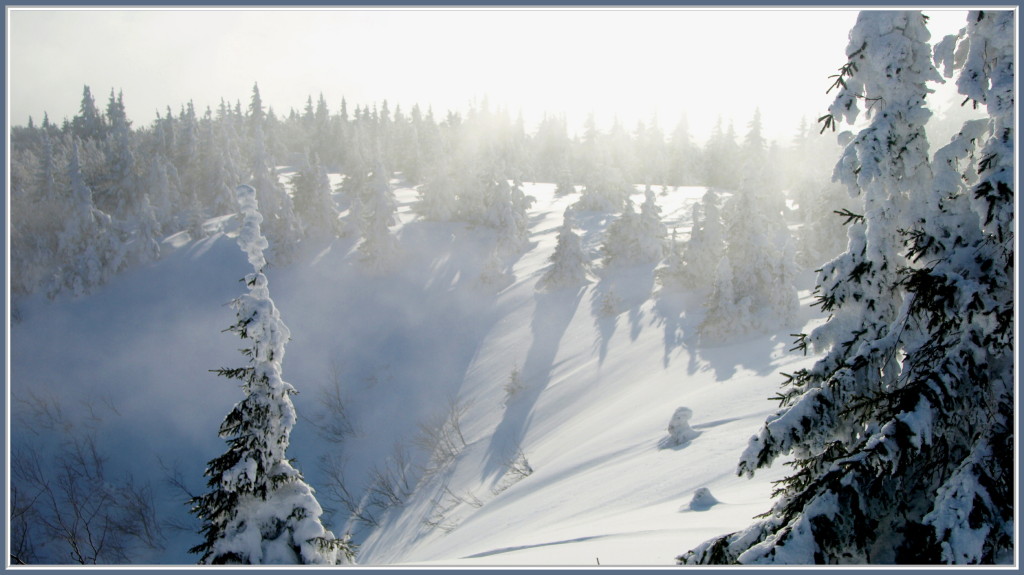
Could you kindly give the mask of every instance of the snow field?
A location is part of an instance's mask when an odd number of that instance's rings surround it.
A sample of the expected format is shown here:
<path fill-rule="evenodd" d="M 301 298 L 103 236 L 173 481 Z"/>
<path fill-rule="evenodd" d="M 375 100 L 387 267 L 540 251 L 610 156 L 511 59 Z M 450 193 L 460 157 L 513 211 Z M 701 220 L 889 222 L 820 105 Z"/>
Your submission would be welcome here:
<path fill-rule="evenodd" d="M 749 480 L 735 477 L 736 462 L 746 443 L 777 405 L 769 400 L 786 373 L 811 364 L 812 358 L 789 352 L 789 333 L 765 334 L 720 347 L 701 347 L 692 335 L 703 314 L 700 294 L 659 294 L 651 265 L 595 271 L 586 287 L 545 292 L 534 290 L 551 254 L 564 209 L 579 195 L 554 196 L 552 184 L 525 184 L 524 191 L 538 200 L 529 211 L 530 247 L 508 266 L 514 280 L 504 287 L 480 285 L 478 279 L 495 240 L 494 231 L 461 223 L 420 221 L 411 212 L 416 190 L 397 187 L 398 225 L 392 228 L 403 250 L 396 268 L 376 275 L 360 267 L 353 238 L 307 247 L 293 264 L 267 267 L 271 295 L 292 335 L 283 364 L 283 377 L 300 391 L 293 399 L 299 418 L 288 452 L 329 513 L 324 524 L 336 534 L 356 530 L 360 565 L 672 565 L 675 556 L 714 535 L 746 527 L 753 516 L 769 509 L 770 482 L 786 472 L 780 465 Z M 168 531 L 166 547 L 152 553 L 152 563 L 192 563 L 186 549 L 198 542 L 181 495 L 166 488 L 167 468 L 177 468 L 194 491 L 201 491 L 204 463 L 224 449 L 215 429 L 241 392 L 208 370 L 238 365 L 237 340 L 222 332 L 231 322 L 230 300 L 241 292 L 247 265 L 234 242 L 235 221 L 223 218 L 206 225 L 221 232 L 197 244 L 175 235 L 164 243 L 175 250 L 162 261 L 124 273 L 95 294 L 79 300 L 29 301 L 12 327 L 12 396 L 30 389 L 69 399 L 115 397 L 117 412 L 103 424 L 116 467 L 153 484 L 161 515 L 184 527 Z M 401 505 L 379 512 L 377 529 L 346 522 L 347 513 L 329 497 L 329 478 L 319 464 L 326 454 L 342 460 L 349 490 L 362 494 L 372 470 L 384 467 L 396 444 L 408 450 L 415 488 Z M 434 467 L 414 442 L 422 424 L 450 411 L 453 402 L 462 408 L 459 424 L 466 443 L 447 464 Z M 686 239 L 691 205 L 703 195 L 704 188 L 683 188 L 656 195 L 666 225 Z M 337 417 L 322 400 L 334 388 L 343 400 L 354 433 L 333 444 L 317 434 L 314 424 Z M 577 220 L 584 246 L 597 262 L 602 231 L 613 216 L 581 211 Z M 700 434 L 685 445 L 668 447 L 667 424 L 680 405 L 694 410 L 690 425 Z M 720 503 L 698 511 L 688 507 L 695 490 L 706 486 Z M 607 314 L 600 299 L 611 290 L 619 299 L 615 314 Z M 522 387 L 510 397 L 505 389 L 515 369 Z M 821 321 L 811 310 L 801 320 Z"/>

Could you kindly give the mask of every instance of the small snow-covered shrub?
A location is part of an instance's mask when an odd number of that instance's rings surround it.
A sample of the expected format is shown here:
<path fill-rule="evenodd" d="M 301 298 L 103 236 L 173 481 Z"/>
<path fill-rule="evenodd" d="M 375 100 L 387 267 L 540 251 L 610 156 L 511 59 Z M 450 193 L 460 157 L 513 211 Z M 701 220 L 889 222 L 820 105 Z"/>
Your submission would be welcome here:
<path fill-rule="evenodd" d="M 674 413 L 668 425 L 668 430 L 670 437 L 670 445 L 677 446 L 687 443 L 700 434 L 689 425 L 689 421 L 692 417 L 693 413 L 691 409 L 686 407 L 679 407 Z"/>
<path fill-rule="evenodd" d="M 493 495 L 498 495 L 520 481 L 531 475 L 534 471 L 521 447 L 517 447 L 514 453 L 506 463 L 506 471 L 500 481 L 492 490 Z"/>
<path fill-rule="evenodd" d="M 599 308 L 599 312 L 602 317 L 612 317 L 616 316 L 621 312 L 622 300 L 611 288 L 600 297 Z"/>
<path fill-rule="evenodd" d="M 508 379 L 504 386 L 505 396 L 504 404 L 506 405 L 522 392 L 525 388 L 518 366 L 515 366 L 511 371 Z"/>
<path fill-rule="evenodd" d="M 693 511 L 705 511 L 719 502 L 707 487 L 699 487 L 694 493 L 689 504 L 689 509 Z"/>

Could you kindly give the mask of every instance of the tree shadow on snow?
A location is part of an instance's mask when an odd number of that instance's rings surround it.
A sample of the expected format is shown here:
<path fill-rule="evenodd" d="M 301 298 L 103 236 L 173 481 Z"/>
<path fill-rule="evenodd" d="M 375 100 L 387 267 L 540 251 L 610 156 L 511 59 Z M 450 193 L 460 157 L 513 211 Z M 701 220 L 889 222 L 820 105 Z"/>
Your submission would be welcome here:
<path fill-rule="evenodd" d="M 735 376 L 740 367 L 759 376 L 773 375 L 777 370 L 774 361 L 775 350 L 781 342 L 786 341 L 789 332 L 780 332 L 773 334 L 759 333 L 755 332 L 738 337 L 724 344 L 700 344 L 691 355 L 705 361 L 708 369 L 714 371 L 716 381 L 727 381 Z M 694 373 L 697 368 L 696 361 L 691 361 L 690 374 Z"/>
<path fill-rule="evenodd" d="M 643 305 L 649 300 L 654 284 L 653 264 L 606 268 L 600 272 L 600 279 L 591 294 L 591 309 L 597 334 L 595 345 L 598 351 L 599 363 L 603 363 L 607 356 L 609 343 L 616 330 L 619 315 L 626 313 L 629 323 L 631 341 L 635 341 L 642 331 L 644 315 Z"/>
<path fill-rule="evenodd" d="M 702 310 L 702 302 L 701 295 L 688 292 L 680 292 L 663 288 L 655 300 L 654 310 L 655 316 L 651 321 L 652 325 L 661 325 L 663 332 L 663 367 L 669 368 L 674 351 L 682 349 L 689 352 L 691 368 L 695 369 L 696 354 L 693 352 L 696 347 L 696 339 L 693 335 L 697 324 L 693 316 L 701 314 L 687 313 L 691 310 Z"/>
<path fill-rule="evenodd" d="M 484 475 L 498 477 L 504 474 L 508 457 L 521 442 L 534 406 L 540 395 L 548 386 L 561 340 L 573 317 L 586 290 L 586 286 L 578 288 L 569 288 L 548 292 L 536 292 L 535 297 L 535 308 L 531 326 L 532 342 L 520 371 L 521 389 L 507 399 L 503 416 L 492 436 L 487 463 L 484 468 Z"/>
<path fill-rule="evenodd" d="M 702 340 L 697 330 L 704 316 L 703 301 L 707 294 L 699 292 L 675 292 L 663 290 L 656 299 L 654 307 L 655 317 L 651 323 L 661 325 L 663 330 L 663 367 L 668 368 L 676 351 L 684 351 L 688 354 L 687 375 L 693 375 L 701 371 L 713 371 L 715 381 L 726 381 L 734 377 L 741 368 L 760 376 L 769 375 L 776 371 L 775 361 L 779 344 L 790 342 L 793 329 L 783 329 L 773 333 L 753 332 L 735 336 L 724 342 L 715 343 Z"/>

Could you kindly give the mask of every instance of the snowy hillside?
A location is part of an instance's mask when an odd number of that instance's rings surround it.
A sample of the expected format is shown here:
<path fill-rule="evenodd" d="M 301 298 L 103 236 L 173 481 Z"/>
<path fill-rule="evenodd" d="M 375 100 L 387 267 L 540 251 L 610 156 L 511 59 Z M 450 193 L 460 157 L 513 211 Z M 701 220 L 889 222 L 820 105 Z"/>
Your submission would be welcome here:
<path fill-rule="evenodd" d="M 397 188 L 400 259 L 390 270 L 372 273 L 359 264 L 353 239 L 336 239 L 306 248 L 292 263 L 268 268 L 272 296 L 292 334 L 283 363 L 285 379 L 300 390 L 294 401 L 300 416 L 289 452 L 330 513 L 326 523 L 337 533 L 351 531 L 360 547 L 357 562 L 368 565 L 671 565 L 675 557 L 713 536 L 741 528 L 769 507 L 770 483 L 786 472 L 781 464 L 751 480 L 735 477 L 736 462 L 748 439 L 777 406 L 770 400 L 785 373 L 810 365 L 812 358 L 790 351 L 792 329 L 716 346 L 697 343 L 694 332 L 703 315 L 703 294 L 662 292 L 654 278 L 654 265 L 598 268 L 584 288 L 547 291 L 535 289 L 551 255 L 564 208 L 579 199 L 578 194 L 556 196 L 553 184 L 525 184 L 524 191 L 537 199 L 529 211 L 529 245 L 523 256 L 508 260 L 503 281 L 482 282 L 496 236 L 492 229 L 455 222 L 425 222 L 410 211 L 417 191 Z M 76 427 L 97 430 L 97 445 L 109 458 L 107 474 L 150 484 L 164 527 L 162 544 L 147 556 L 152 563 L 191 563 L 187 549 L 199 542 L 182 494 L 166 481 L 175 477 L 194 493 L 201 491 L 204 464 L 223 449 L 215 433 L 220 420 L 241 395 L 237 387 L 208 371 L 239 364 L 237 339 L 222 331 L 233 321 L 227 303 L 240 292 L 247 261 L 233 240 L 238 222 L 229 217 L 206 222 L 212 237 L 193 243 L 182 233 L 163 241 L 172 253 L 156 263 L 126 272 L 92 295 L 75 300 L 27 299 L 11 328 L 12 442 L 16 447 L 33 442 L 31 432 L 57 423 L 52 407 L 61 404 Z M 656 195 L 666 224 L 686 236 L 692 206 L 704 194 L 704 188 L 678 188 Z M 584 246 L 595 259 L 608 216 L 592 212 L 577 214 Z M 674 446 L 666 427 L 678 407 L 692 409 L 693 439 Z M 811 275 L 801 277 L 801 324 L 821 321 L 808 306 Z M 338 487 L 342 476 L 344 487 L 372 522 L 351 520 Z M 388 490 L 392 486 L 390 504 L 375 504 Z M 704 487 L 712 497 L 693 498 Z"/>
<path fill-rule="evenodd" d="M 8 564 L 265 564 L 442 566 L 796 564 L 1012 564 L 1016 550 L 1016 295 L 1015 11 L 970 10 L 955 34 L 942 36 L 921 10 L 864 10 L 850 31 L 845 63 L 827 79 L 835 98 L 816 126 L 804 120 L 787 141 L 768 141 L 759 107 L 742 130 L 721 113 L 705 142 L 694 140 L 684 113 L 669 135 L 656 119 L 602 128 L 593 113 L 574 134 L 565 114 L 548 114 L 529 132 L 523 117 L 484 99 L 461 111 L 371 103 L 330 105 L 324 96 L 279 115 L 254 82 L 248 104 L 167 107 L 148 126 L 130 120 L 122 92 L 112 89 L 102 111 L 87 84 L 74 118 L 10 127 L 8 168 L 9 436 Z"/>

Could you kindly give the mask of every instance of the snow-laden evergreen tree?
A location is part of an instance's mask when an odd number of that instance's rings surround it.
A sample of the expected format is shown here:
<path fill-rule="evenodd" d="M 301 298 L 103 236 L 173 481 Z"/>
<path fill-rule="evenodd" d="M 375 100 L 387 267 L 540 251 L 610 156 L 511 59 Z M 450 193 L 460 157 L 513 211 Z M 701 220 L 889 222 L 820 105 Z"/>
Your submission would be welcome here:
<path fill-rule="evenodd" d="M 696 185 L 704 179 L 700 171 L 701 167 L 702 151 L 698 145 L 693 142 L 690 132 L 688 118 L 684 112 L 672 133 L 667 153 L 669 166 L 667 175 L 668 179 L 667 183 L 674 186 Z"/>
<path fill-rule="evenodd" d="M 699 203 L 694 206 L 693 227 L 683 253 L 684 270 L 681 279 L 684 286 L 694 289 L 707 289 L 714 280 L 718 263 L 725 254 L 726 240 L 726 233 L 721 213 L 721 201 L 719 193 L 713 188 L 708 188 Z"/>
<path fill-rule="evenodd" d="M 686 288 L 685 273 L 684 244 L 678 238 L 678 230 L 674 228 L 667 242 L 664 264 L 656 272 L 656 277 L 660 285 L 667 291 L 679 292 Z M 695 216 L 699 208 L 699 204 L 694 204 L 693 209 Z"/>
<path fill-rule="evenodd" d="M 734 126 L 730 123 L 727 129 L 723 128 L 723 121 L 720 115 L 704 148 L 703 161 L 703 180 L 706 185 L 734 191 L 738 186 L 740 173 L 735 167 L 741 163 L 739 157 L 740 151 L 736 139 Z"/>
<path fill-rule="evenodd" d="M 857 200 L 849 196 L 845 186 L 831 181 L 832 170 L 842 149 L 833 138 L 823 136 L 803 119 L 792 143 L 785 151 L 783 179 L 790 199 L 798 206 L 790 212 L 792 223 L 798 225 L 793 237 L 796 243 L 797 263 L 805 269 L 816 269 L 845 251 L 847 239 L 846 229 L 838 224 L 838 215 L 859 209 Z"/>
<path fill-rule="evenodd" d="M 453 172 L 451 163 L 447 158 L 442 156 L 431 166 L 425 182 L 418 187 L 420 199 L 413 207 L 414 211 L 425 219 L 433 221 L 449 221 L 455 218 L 458 212 L 457 191 L 460 185 L 459 176 Z"/>
<path fill-rule="evenodd" d="M 237 139 L 229 122 L 213 119 L 212 112 L 208 108 L 201 123 L 198 146 L 200 159 L 197 194 L 202 198 L 203 203 L 212 215 L 226 215 L 234 210 L 234 184 L 243 178 Z"/>
<path fill-rule="evenodd" d="M 216 370 L 219 375 L 241 381 L 245 398 L 237 403 L 221 424 L 219 433 L 228 443 L 228 451 L 209 462 L 207 470 L 209 492 L 191 500 L 192 513 L 202 520 L 205 541 L 189 550 L 200 555 L 200 564 L 298 564 L 337 565 L 353 561 L 353 548 L 347 538 L 337 539 L 320 521 L 322 510 L 311 488 L 286 455 L 296 415 L 290 396 L 297 391 L 282 378 L 282 361 L 290 334 L 270 296 L 267 279 L 262 271 L 266 264 L 264 253 L 269 244 L 259 228 L 262 220 L 254 188 L 240 185 L 236 191 L 243 221 L 237 241 L 255 271 L 244 278 L 249 291 L 233 301 L 237 321 L 229 330 L 248 342 L 243 354 L 249 359 L 245 367 Z"/>
<path fill-rule="evenodd" d="M 10 163 L 10 181 L 9 208 L 13 218 L 9 218 L 10 266 L 10 287 L 12 295 L 32 293 L 52 280 L 57 263 L 57 237 L 64 223 L 62 191 L 69 188 L 65 181 L 66 174 L 59 167 L 63 153 L 61 138 L 53 137 L 41 129 L 39 154 L 20 154 L 13 142 Z M 26 170 L 23 178 L 18 178 L 23 166 Z"/>
<path fill-rule="evenodd" d="M 710 339 L 721 340 L 727 335 L 723 330 L 731 326 L 736 336 L 752 330 L 766 332 L 788 327 L 794 321 L 799 304 L 795 282 L 796 267 L 790 235 L 783 215 L 784 201 L 780 190 L 773 186 L 773 176 L 764 139 L 761 134 L 760 114 L 756 111 L 742 149 L 743 174 L 739 188 L 722 210 L 726 241 L 725 254 L 732 265 L 732 302 L 708 302 L 709 310 L 737 311 L 744 321 L 731 321 L 727 318 L 707 317 L 716 327 L 713 335 L 707 334 Z M 730 292 L 715 289 L 709 297 L 713 300 Z"/>
<path fill-rule="evenodd" d="M 327 172 L 321 163 L 319 156 L 315 152 L 307 155 L 304 165 L 291 178 L 293 190 L 292 196 L 295 213 L 300 222 L 303 236 L 307 238 L 331 238 L 336 236 L 340 230 L 338 211 L 332 197 L 332 190 Z"/>
<path fill-rule="evenodd" d="M 590 260 L 583 248 L 580 235 L 574 230 L 575 219 L 571 205 L 563 213 L 563 223 L 558 232 L 555 249 L 549 259 L 551 263 L 537 284 L 538 288 L 553 290 L 565 287 L 577 287 L 586 283 L 590 264 Z"/>
<path fill-rule="evenodd" d="M 727 255 L 723 255 L 716 268 L 712 290 L 705 304 L 705 315 L 698 327 L 698 332 L 702 342 L 713 344 L 722 343 L 737 335 L 754 330 L 756 326 L 752 313 L 751 302 L 749 296 L 737 297 L 734 286 L 734 269 Z"/>
<path fill-rule="evenodd" d="M 529 235 L 527 211 L 536 199 L 524 193 L 519 182 L 498 178 L 490 182 L 487 191 L 488 207 L 485 215 L 487 224 L 497 229 L 497 249 L 502 256 L 515 256 L 522 253 L 529 243 Z"/>
<path fill-rule="evenodd" d="M 845 230 L 839 223 L 846 214 L 855 214 L 858 207 L 856 199 L 851 198 L 844 187 L 835 183 L 807 178 L 800 181 L 793 193 L 797 196 L 798 208 L 795 212 L 799 227 L 794 236 L 797 254 L 797 263 L 805 269 L 817 269 L 823 264 L 833 259 L 845 250 L 848 238 Z"/>
<path fill-rule="evenodd" d="M 188 207 L 183 200 L 176 170 L 173 165 L 163 156 L 156 153 L 151 159 L 143 187 L 144 193 L 149 196 L 149 206 L 158 222 L 162 225 L 166 223 L 169 229 L 175 229 L 184 218 L 182 212 Z"/>
<path fill-rule="evenodd" d="M 623 201 L 633 192 L 633 187 L 626 179 L 620 167 L 608 163 L 604 160 L 600 160 L 592 167 L 593 172 L 588 173 L 579 200 L 575 205 L 578 210 L 604 212 L 613 212 L 622 207 Z"/>
<path fill-rule="evenodd" d="M 286 261 L 291 258 L 295 245 L 300 237 L 300 224 L 295 215 L 292 200 L 279 180 L 273 154 L 273 143 L 264 128 L 269 125 L 270 115 L 264 112 L 258 86 L 254 85 L 249 110 L 248 125 L 251 142 L 251 184 L 257 191 L 261 208 L 265 216 L 265 230 L 272 247 L 273 256 L 279 261 Z"/>
<path fill-rule="evenodd" d="M 642 212 L 638 215 L 630 198 L 625 199 L 623 210 L 619 217 L 608 224 L 602 249 L 605 266 L 618 265 L 633 265 L 658 263 L 665 256 L 665 228 L 660 219 L 660 209 L 654 202 L 653 192 L 649 192 L 642 207 Z"/>
<path fill-rule="evenodd" d="M 122 97 L 115 98 L 112 90 L 108 107 L 108 118 L 110 126 L 105 142 L 105 160 L 102 171 L 102 185 L 96 189 L 95 201 L 98 207 L 116 219 L 131 222 L 132 215 L 137 214 L 140 188 L 140 179 L 130 123 L 126 118 Z"/>
<path fill-rule="evenodd" d="M 936 178 L 932 177 L 925 134 L 927 81 L 935 79 L 924 16 L 918 11 L 883 12 L 863 11 L 850 35 L 849 60 L 838 76 L 839 93 L 827 119 L 830 124 L 839 116 L 852 125 L 865 102 L 871 120 L 848 145 L 835 176 L 865 200 L 864 214 L 851 223 L 849 250 L 824 268 L 819 276 L 820 305 L 833 315 L 802 341 L 825 351 L 812 368 L 792 374 L 779 395 L 781 408 L 751 440 L 739 463 L 739 474 L 750 474 L 789 453 L 795 472 L 778 484 L 774 508 L 749 529 L 705 542 L 679 559 L 686 563 L 1011 563 L 1014 543 L 1013 370 L 1013 161 L 1014 13 L 972 11 L 961 41 L 965 63 L 958 82 L 961 92 L 988 108 L 990 120 L 967 124 L 959 136 L 936 154 Z M 943 61 L 955 53 L 952 40 L 942 43 Z"/>
<path fill-rule="evenodd" d="M 669 158 L 664 134 L 655 115 L 648 123 L 642 121 L 638 122 L 634 137 L 633 150 L 635 173 L 639 177 L 637 181 L 648 187 L 653 184 L 665 184 L 667 179 Z"/>
<path fill-rule="evenodd" d="M 83 94 L 79 114 L 74 117 L 71 122 L 71 126 L 74 136 L 83 141 L 87 140 L 102 139 L 106 134 L 106 124 L 102 115 L 96 105 L 89 86 L 85 85 L 83 88 Z"/>
<path fill-rule="evenodd" d="M 604 241 L 600 249 L 603 255 L 603 264 L 607 267 L 614 264 L 631 265 L 641 263 L 635 259 L 639 253 L 637 238 L 640 229 L 639 216 L 636 211 L 632 199 L 627 197 L 624 202 L 622 212 L 606 226 Z M 578 202 L 574 207 L 578 209 L 583 209 Z"/>
<path fill-rule="evenodd" d="M 92 191 L 85 181 L 80 162 L 78 140 L 74 139 L 68 169 L 68 177 L 71 189 L 62 218 L 63 226 L 57 237 L 57 261 L 59 268 L 49 291 L 51 298 L 68 289 L 74 297 L 80 296 L 105 283 L 114 274 L 122 270 L 125 262 L 124 248 L 113 224 L 112 218 L 94 205 Z"/>
<path fill-rule="evenodd" d="M 557 172 L 555 193 L 558 195 L 564 195 L 576 193 L 576 188 L 573 177 L 572 171 L 567 159 L 565 159 Z"/>
<path fill-rule="evenodd" d="M 657 204 L 654 192 L 648 187 L 645 191 L 645 200 L 641 205 L 639 221 L 640 229 L 640 250 L 643 260 L 649 262 L 661 260 L 664 256 L 666 248 L 665 242 L 667 234 L 667 228 L 662 220 L 661 209 Z"/>
<path fill-rule="evenodd" d="M 971 11 L 960 41 L 967 54 L 957 83 L 960 93 L 987 109 L 989 119 L 969 122 L 955 139 L 936 154 L 935 192 L 922 210 L 927 214 L 909 235 L 909 255 L 918 265 L 904 277 L 910 299 L 909 313 L 920 321 L 917 337 L 906 344 L 904 370 L 908 388 L 920 396 L 918 410 L 932 421 L 916 433 L 931 440 L 922 449 L 935 469 L 936 498 L 921 523 L 935 530 L 925 558 L 946 563 L 969 564 L 1013 561 L 1015 532 L 1014 393 L 1014 264 L 1015 72 L 1014 13 L 1009 11 Z M 939 54 L 939 61 L 949 62 L 951 54 Z M 935 387 L 946 394 L 934 396 Z"/>
<path fill-rule="evenodd" d="M 344 178 L 340 185 L 340 190 L 348 205 L 348 214 L 342 225 L 344 235 L 354 237 L 361 237 L 364 233 L 364 227 L 365 217 L 363 213 L 371 195 L 371 182 L 370 178 L 372 161 L 364 135 L 364 129 L 360 124 L 356 124 L 350 132 L 351 144 L 346 151 L 346 164 L 344 168 Z"/>
<path fill-rule="evenodd" d="M 129 233 L 131 237 L 128 254 L 134 264 L 153 262 L 159 259 L 161 255 L 160 243 L 163 238 L 162 227 L 157 217 L 157 210 L 152 206 L 149 193 L 143 193 L 140 200 L 136 200 L 137 204 L 133 217 L 132 230 L 125 230 L 125 236 Z"/>
<path fill-rule="evenodd" d="M 382 270 L 393 264 L 400 249 L 397 239 L 391 232 L 390 228 L 397 223 L 396 217 L 397 205 L 390 182 L 390 173 L 379 162 L 371 177 L 370 193 L 363 208 L 362 215 L 364 219 L 363 228 L 363 238 L 358 248 L 362 256 L 363 262 L 372 270 Z"/>
<path fill-rule="evenodd" d="M 58 195 L 58 185 L 57 181 L 59 168 L 57 164 L 55 148 L 53 144 L 53 139 L 44 131 L 41 138 L 42 148 L 41 153 L 40 166 L 36 176 L 36 193 L 40 201 L 44 201 L 48 202 L 56 200 Z"/>

